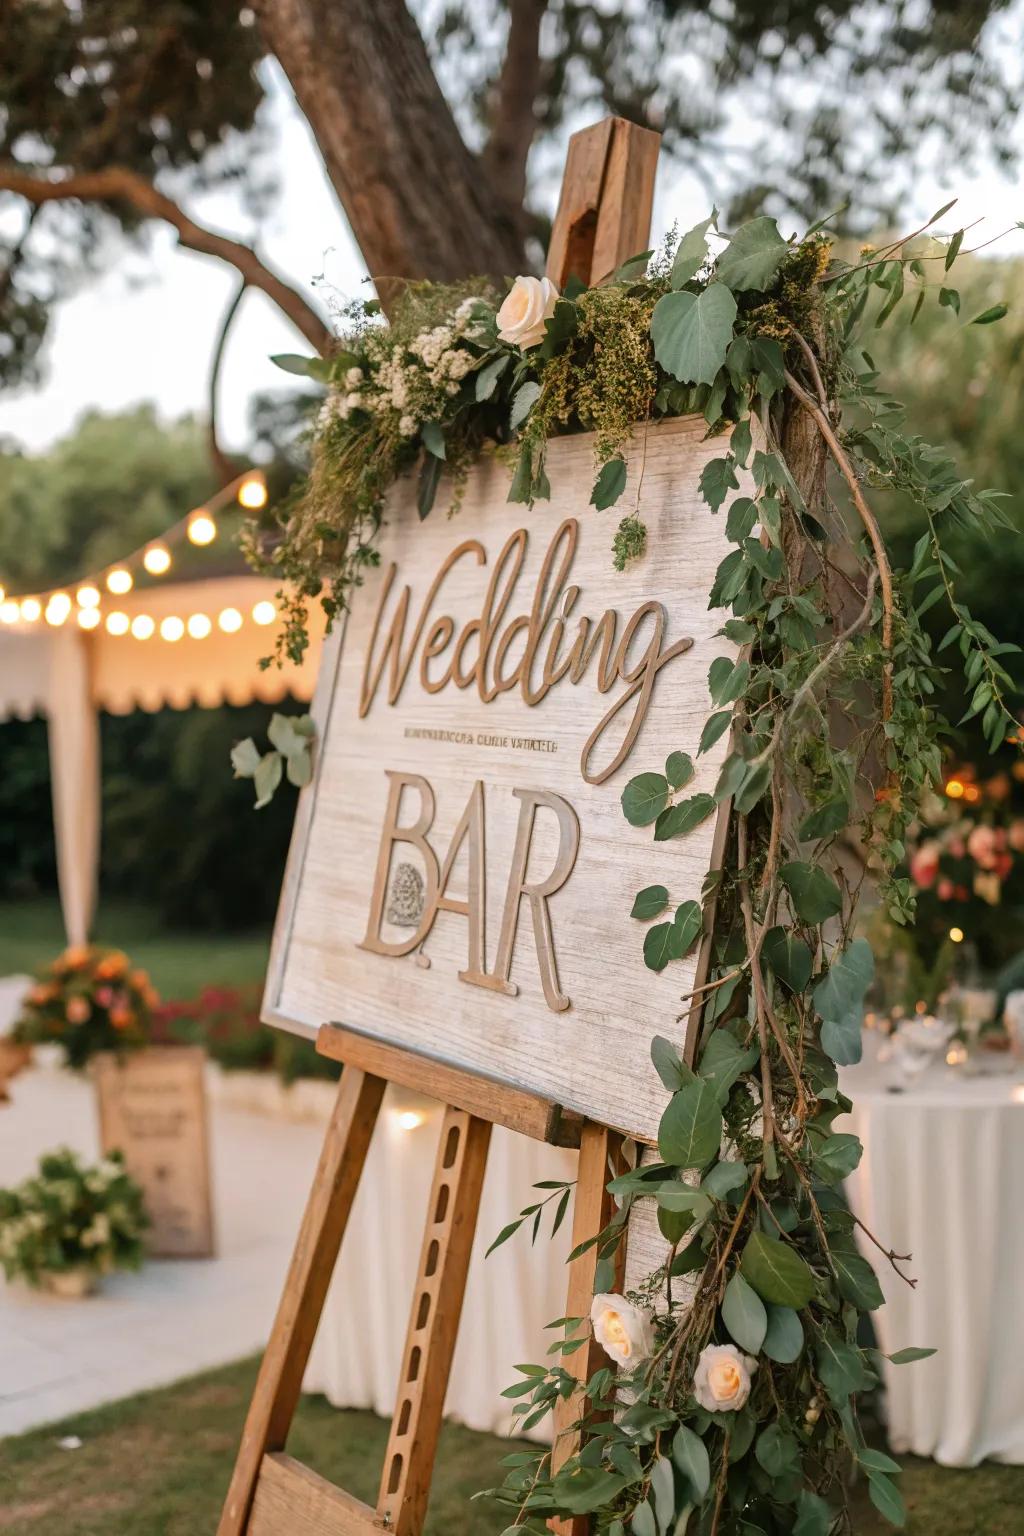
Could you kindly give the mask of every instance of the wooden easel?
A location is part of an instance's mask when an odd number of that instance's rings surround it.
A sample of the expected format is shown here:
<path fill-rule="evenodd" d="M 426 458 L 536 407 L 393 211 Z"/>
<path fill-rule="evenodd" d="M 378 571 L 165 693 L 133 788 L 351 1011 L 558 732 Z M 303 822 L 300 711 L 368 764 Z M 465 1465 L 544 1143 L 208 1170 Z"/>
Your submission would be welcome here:
<path fill-rule="evenodd" d="M 322 1027 L 317 1049 L 345 1067 L 278 1310 L 251 1402 L 217 1536 L 420 1536 L 425 1516 L 442 1411 L 457 1334 L 492 1125 L 499 1125 L 552 1144 L 580 1148 L 573 1228 L 574 1246 L 601 1230 L 613 1211 L 605 1185 L 618 1160 L 619 1134 L 567 1112 L 548 1099 L 334 1025 Z M 379 1110 L 388 1082 L 428 1094 L 446 1105 L 390 1433 L 376 1508 L 364 1504 L 287 1455 L 284 1451 L 309 1355 Z M 645 246 L 649 229 L 660 136 L 620 119 L 609 118 L 571 138 L 546 269 L 560 289 L 573 274 L 588 282 L 600 281 Z M 589 1318 L 597 1260 L 593 1247 L 570 1264 L 566 1316 Z M 558 1468 L 575 1450 L 573 1427 L 584 1409 L 578 1393 L 556 1409 L 553 1463 Z M 584 1383 L 604 1357 L 593 1341 L 563 1357 L 564 1367 Z M 583 1536 L 588 1521 L 580 1517 L 551 1523 L 558 1536 Z"/>

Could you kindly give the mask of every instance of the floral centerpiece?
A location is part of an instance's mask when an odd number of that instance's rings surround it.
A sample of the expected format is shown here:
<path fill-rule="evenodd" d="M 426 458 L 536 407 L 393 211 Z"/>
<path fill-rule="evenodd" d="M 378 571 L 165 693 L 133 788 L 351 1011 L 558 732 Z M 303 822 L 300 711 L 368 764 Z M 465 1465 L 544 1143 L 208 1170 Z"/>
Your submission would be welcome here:
<path fill-rule="evenodd" d="M 43 1286 L 65 1296 L 82 1295 L 95 1288 L 100 1277 L 117 1269 L 138 1269 L 143 1257 L 142 1236 L 148 1224 L 140 1188 L 127 1173 L 120 1153 L 111 1154 L 92 1167 L 86 1166 L 73 1151 L 65 1148 L 42 1156 L 37 1173 L 14 1188 L 0 1189 L 0 1261 L 8 1280 L 23 1279 L 33 1286 Z"/>
<path fill-rule="evenodd" d="M 56 1043 L 62 1047 L 68 1066 L 81 1069 L 96 1052 L 107 1050 L 121 1051 L 144 1045 L 154 1008 L 160 999 L 145 970 L 133 968 L 127 955 L 120 950 L 91 945 L 72 945 L 41 971 L 26 997 L 15 1031 L 16 1038 L 27 1043 Z"/>

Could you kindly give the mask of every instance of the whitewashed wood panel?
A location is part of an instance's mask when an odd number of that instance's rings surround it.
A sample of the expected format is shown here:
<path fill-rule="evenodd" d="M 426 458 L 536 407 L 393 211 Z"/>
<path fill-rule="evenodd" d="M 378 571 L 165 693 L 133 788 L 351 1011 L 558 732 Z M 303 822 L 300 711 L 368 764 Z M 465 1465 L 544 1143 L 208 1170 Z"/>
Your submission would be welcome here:
<path fill-rule="evenodd" d="M 723 513 L 712 515 L 698 494 L 703 464 L 725 451 L 722 438 L 703 442 L 704 422 L 689 417 L 653 428 L 630 447 L 628 488 L 616 508 L 600 514 L 589 505 L 594 473 L 592 437 L 570 436 L 548 446 L 552 500 L 529 509 L 506 502 L 509 470 L 490 459 L 473 469 L 458 512 L 448 517 L 443 500 L 421 525 L 411 484 L 396 487 L 380 542 L 381 567 L 368 576 L 343 630 L 326 644 L 315 708 L 319 738 L 314 782 L 302 795 L 275 936 L 265 1002 L 268 1022 L 309 1033 L 330 1019 L 536 1091 L 639 1138 L 653 1139 L 666 1095 L 649 1061 L 649 1039 L 658 1032 L 682 1041 L 681 997 L 691 989 L 697 956 L 653 974 L 642 962 L 643 925 L 628 916 L 635 891 L 654 882 L 668 886 L 673 902 L 698 898 L 712 855 L 714 817 L 688 836 L 661 844 L 623 819 L 619 795 L 630 776 L 662 767 L 669 752 L 682 749 L 694 757 L 709 704 L 706 674 L 714 657 L 736 653 L 716 632 L 723 614 L 707 610 L 707 596 L 726 545 Z M 567 620 L 565 655 L 580 617 L 617 611 L 616 644 L 639 605 L 652 601 L 664 606 L 664 649 L 689 636 L 693 647 L 667 661 L 654 682 L 650 705 L 629 756 L 601 783 L 584 782 L 580 758 L 586 741 L 625 685 L 598 692 L 596 655 L 577 684 L 565 677 L 532 707 L 515 687 L 484 703 L 475 685 L 424 690 L 418 649 L 396 703 L 388 702 L 386 675 L 364 718 L 358 706 L 375 617 L 390 563 L 398 564 L 381 625 L 386 628 L 404 584 L 411 588 L 406 643 L 431 583 L 447 558 L 469 539 L 479 543 L 450 565 L 426 622 L 448 614 L 457 625 L 451 643 L 428 663 L 427 681 L 442 677 L 465 621 L 477 617 L 499 553 L 518 529 L 528 532 L 525 558 L 501 625 L 530 614 L 537 578 L 551 541 L 566 519 L 576 522 L 578 543 L 567 580 L 581 589 Z M 579 822 L 579 848 L 570 875 L 548 901 L 559 984 L 571 1005 L 554 1012 L 544 996 L 528 900 L 522 899 L 509 976 L 519 992 L 513 997 L 458 979 L 468 962 L 468 918 L 441 909 L 421 949 L 397 958 L 363 949 L 389 787 L 388 770 L 423 775 L 433 788 L 437 811 L 427 836 L 440 864 L 477 781 L 483 784 L 486 832 L 486 968 L 493 968 L 521 804 L 512 791 L 551 790 L 571 805 Z M 638 510 L 649 530 L 648 553 L 621 574 L 612 569 L 610 546 L 619 519 L 637 505 L 637 479 L 644 458 Z M 536 813 L 527 878 L 537 881 L 550 871 L 560 842 L 556 815 L 544 805 Z M 684 795 L 712 789 L 728 745 L 725 738 L 702 760 Z M 597 758 L 606 766 L 622 741 L 633 704 L 627 703 L 605 733 Z M 466 841 L 452 867 L 448 895 L 466 897 L 469 859 Z M 399 863 L 424 868 L 420 854 L 405 843 L 394 845 L 389 881 Z M 506 675 L 523 651 L 525 617 L 507 647 Z M 407 788 L 399 812 L 404 825 L 415 819 L 418 797 Z M 415 931 L 384 920 L 381 938 L 399 942 Z M 626 664 L 642 655 L 653 618 L 637 634 Z M 468 671 L 477 652 L 471 640 L 462 655 Z"/>

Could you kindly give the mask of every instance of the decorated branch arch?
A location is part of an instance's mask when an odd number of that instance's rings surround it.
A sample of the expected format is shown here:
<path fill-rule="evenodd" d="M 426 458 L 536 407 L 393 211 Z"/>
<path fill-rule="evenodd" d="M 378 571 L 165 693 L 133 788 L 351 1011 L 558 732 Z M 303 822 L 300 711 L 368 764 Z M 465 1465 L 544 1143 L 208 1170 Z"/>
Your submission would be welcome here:
<path fill-rule="evenodd" d="M 894 1462 L 865 1443 L 855 1401 L 882 1378 L 883 1360 L 861 1325 L 883 1298 L 868 1251 L 904 1284 L 907 1260 L 853 1217 L 840 1193 L 862 1147 L 835 1123 L 848 1107 L 836 1069 L 856 1061 L 873 957 L 854 927 L 858 895 L 869 877 L 897 921 L 913 918 L 912 889 L 898 874 L 907 827 L 940 768 L 939 671 L 956 660 L 993 748 L 1011 731 L 1001 647 L 961 604 L 944 528 L 1003 524 L 997 497 L 975 491 L 944 453 L 908 433 L 870 358 L 870 328 L 933 301 L 955 310 L 949 276 L 964 236 L 933 237 L 948 208 L 913 235 L 843 260 L 824 225 L 788 240 L 768 217 L 725 231 L 713 215 L 659 251 L 630 254 L 647 227 L 657 147 L 653 137 L 615 121 L 574 139 L 547 279 L 518 278 L 512 288 L 409 286 L 384 323 L 375 303 L 358 305 L 330 363 L 287 361 L 328 383 L 311 480 L 261 564 L 284 579 L 285 653 L 301 656 L 310 601 L 336 622 L 317 692 L 317 772 L 302 801 L 276 939 L 266 1007 L 273 1023 L 310 1031 L 355 1074 L 346 1135 L 370 1115 L 364 1079 L 411 1072 L 470 1115 L 457 1159 L 483 1160 L 471 1126 L 496 1121 L 582 1144 L 567 1316 L 554 1323 L 551 1353 L 506 1390 L 527 1426 L 554 1414 L 553 1449 L 512 1454 L 500 1498 L 515 1529 L 667 1536 L 791 1532 L 813 1536 L 850 1528 L 844 1493 L 854 1463 L 889 1520 L 904 1521 Z M 429 1225 L 378 1508 L 323 1502 L 339 1531 L 419 1531 L 450 1349 L 434 1332 L 438 1262 L 459 1313 L 458 1239 Z M 280 1454 L 301 1331 L 278 1319 L 221 1532 L 271 1530 L 266 1511 L 296 1506 L 302 1483 Z M 889 490 L 912 496 L 923 527 L 910 570 L 893 569 L 872 502 Z M 559 1184 L 507 1224 L 497 1241 L 565 1218 L 573 1191 Z M 316 1305 L 307 1229 L 290 1283 L 304 1307 Z M 950 609 L 939 657 L 920 619 L 934 602 Z M 912 1341 L 889 1361 L 907 1365 L 944 1341 Z M 480 1186 L 455 1180 L 471 1230 Z"/>

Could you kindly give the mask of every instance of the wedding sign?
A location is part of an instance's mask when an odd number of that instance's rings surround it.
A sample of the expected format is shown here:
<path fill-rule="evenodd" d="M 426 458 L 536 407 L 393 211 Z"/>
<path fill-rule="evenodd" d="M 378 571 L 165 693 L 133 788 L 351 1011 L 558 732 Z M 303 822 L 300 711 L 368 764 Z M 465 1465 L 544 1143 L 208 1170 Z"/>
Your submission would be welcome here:
<path fill-rule="evenodd" d="M 142 1188 L 151 1226 L 145 1243 L 151 1255 L 167 1257 L 210 1257 L 214 1251 L 205 1078 L 206 1053 L 198 1046 L 153 1047 L 119 1059 L 109 1052 L 97 1056 L 94 1068 L 98 1099 L 102 1152 L 122 1151 L 127 1170 Z"/>
<path fill-rule="evenodd" d="M 644 963 L 644 924 L 629 916 L 636 892 L 656 881 L 668 889 L 668 919 L 679 902 L 698 901 L 715 856 L 717 815 L 652 846 L 652 828 L 629 823 L 621 805 L 622 788 L 641 772 L 662 773 L 671 753 L 688 754 L 696 770 L 680 797 L 712 794 L 729 737 L 698 757 L 700 734 L 710 709 L 708 671 L 715 658 L 736 656 L 706 598 L 728 545 L 722 515 L 711 515 L 697 488 L 702 468 L 723 450 L 698 417 L 653 426 L 629 446 L 630 483 L 612 515 L 590 506 L 594 452 L 591 436 L 559 438 L 547 447 L 552 499 L 529 508 L 507 501 L 509 470 L 490 460 L 473 467 L 455 514 L 418 521 L 411 484 L 396 489 L 379 543 L 380 563 L 354 595 L 350 614 L 325 649 L 314 712 L 318 740 L 315 777 L 300 803 L 264 1002 L 268 1021 L 305 1033 L 333 1021 L 547 1096 L 608 1125 L 653 1140 L 665 1097 L 650 1061 L 650 1039 L 659 1033 L 681 1040 L 701 951 L 656 972 Z M 610 547 L 618 519 L 634 507 L 658 553 L 614 570 Z"/>

